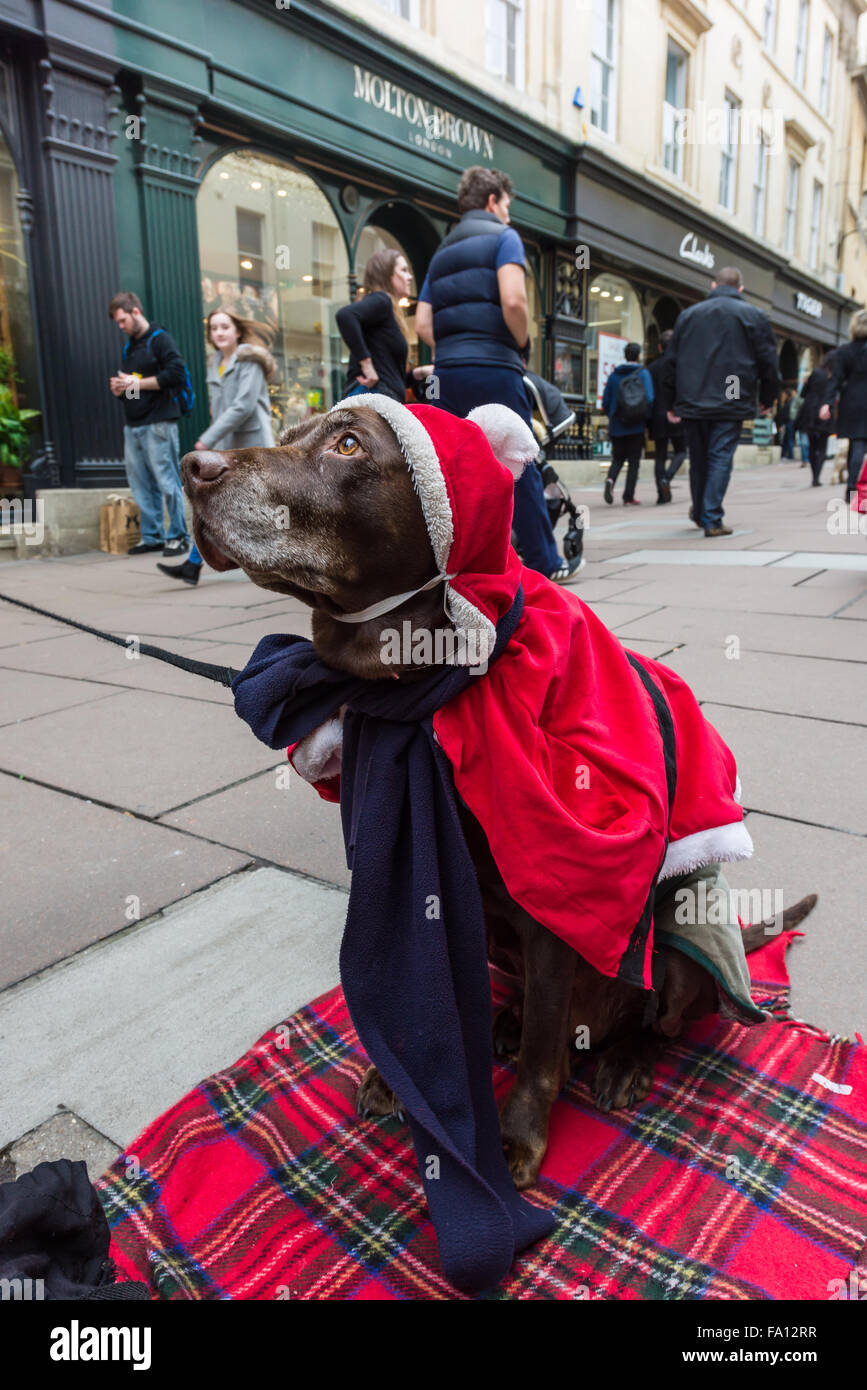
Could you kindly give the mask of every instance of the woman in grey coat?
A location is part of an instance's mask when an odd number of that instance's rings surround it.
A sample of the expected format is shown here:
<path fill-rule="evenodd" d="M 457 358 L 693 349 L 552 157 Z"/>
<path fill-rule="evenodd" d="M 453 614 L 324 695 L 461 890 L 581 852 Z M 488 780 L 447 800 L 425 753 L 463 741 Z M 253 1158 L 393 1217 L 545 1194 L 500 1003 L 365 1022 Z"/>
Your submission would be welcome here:
<path fill-rule="evenodd" d="M 246 331 L 244 323 L 226 310 L 216 310 L 209 315 L 207 329 L 209 340 L 216 349 L 210 360 L 206 377 L 212 423 L 195 443 L 194 451 L 217 449 L 223 451 L 257 446 L 274 447 L 274 441 L 267 383 L 277 376 L 276 364 L 270 353 L 263 347 L 245 342 Z M 195 545 L 185 563 L 175 566 L 157 564 L 160 570 L 172 578 L 194 585 L 198 582 L 203 561 Z"/>

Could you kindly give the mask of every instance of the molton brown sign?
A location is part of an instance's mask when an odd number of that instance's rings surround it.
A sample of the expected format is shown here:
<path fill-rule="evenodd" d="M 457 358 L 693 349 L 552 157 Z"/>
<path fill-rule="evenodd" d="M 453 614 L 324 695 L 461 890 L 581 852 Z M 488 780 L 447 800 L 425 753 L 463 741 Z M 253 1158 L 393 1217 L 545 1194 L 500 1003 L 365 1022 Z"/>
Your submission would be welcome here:
<path fill-rule="evenodd" d="M 411 143 L 423 149 L 451 158 L 455 147 L 483 160 L 494 160 L 493 136 L 482 127 L 356 64 L 354 68 L 354 97 L 397 120 L 406 122 L 409 128 L 408 137 Z"/>

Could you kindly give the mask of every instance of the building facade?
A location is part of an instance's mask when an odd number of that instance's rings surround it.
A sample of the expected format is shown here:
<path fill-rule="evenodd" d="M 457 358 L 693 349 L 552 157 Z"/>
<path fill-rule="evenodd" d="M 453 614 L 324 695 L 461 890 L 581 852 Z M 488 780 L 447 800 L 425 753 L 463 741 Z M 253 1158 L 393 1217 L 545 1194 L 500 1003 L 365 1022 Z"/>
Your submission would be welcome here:
<path fill-rule="evenodd" d="M 119 364 L 122 339 L 106 310 L 118 288 L 137 291 L 148 315 L 173 331 L 190 368 L 199 402 L 181 426 L 188 447 L 207 420 L 205 317 L 216 307 L 229 307 L 276 357 L 280 376 L 272 391 L 275 424 L 288 424 L 340 398 L 347 355 L 335 327 L 335 311 L 353 295 L 367 256 L 383 245 L 402 248 L 420 287 L 431 254 L 456 217 L 454 196 L 461 170 L 474 162 L 506 170 L 517 188 L 511 212 L 528 252 L 532 365 L 593 409 L 605 375 L 628 339 L 640 341 L 649 357 L 682 308 L 704 296 L 716 267 L 739 264 L 749 296 L 772 317 L 785 381 L 796 384 L 822 352 L 846 336 L 848 315 L 867 295 L 867 241 L 862 220 L 867 159 L 867 96 L 859 25 L 867 0 L 375 0 L 96 0 L 4 0 L 0 8 L 0 191 L 5 242 L 0 289 L 0 346 L 13 355 L 23 401 L 43 411 L 36 472 L 42 485 L 94 486 L 121 480 L 122 413 L 107 384 Z"/>

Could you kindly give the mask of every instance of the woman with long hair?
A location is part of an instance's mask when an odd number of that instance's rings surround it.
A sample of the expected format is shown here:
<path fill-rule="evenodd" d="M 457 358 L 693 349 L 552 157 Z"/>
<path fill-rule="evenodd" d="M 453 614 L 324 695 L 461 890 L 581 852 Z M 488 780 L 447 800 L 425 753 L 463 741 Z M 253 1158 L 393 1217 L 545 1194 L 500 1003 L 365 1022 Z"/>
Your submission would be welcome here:
<path fill-rule="evenodd" d="M 394 249 L 385 249 L 372 254 L 365 267 L 363 296 L 339 310 L 336 317 L 338 328 L 350 352 L 350 359 L 344 396 L 374 390 L 404 403 L 406 399 L 407 378 L 408 328 L 400 301 L 408 295 L 413 276 L 403 254 Z"/>
<path fill-rule="evenodd" d="M 832 418 L 820 418 L 820 411 L 827 394 L 834 356 L 831 351 L 823 355 L 818 367 L 813 370 L 802 386 L 800 407 L 795 423 L 795 429 L 806 434 L 809 446 L 809 461 L 812 473 L 812 483 L 814 487 L 821 486 L 820 475 L 825 461 L 828 438 L 834 427 Z"/>
<path fill-rule="evenodd" d="M 825 401 L 819 411 L 819 419 L 825 423 L 831 420 L 831 407 L 835 399 L 839 398 L 836 430 L 840 437 L 849 439 L 848 476 L 846 498 L 847 504 L 855 490 L 867 453 L 867 308 L 854 312 L 849 323 L 850 341 L 834 353 L 831 376 L 826 388 Z"/>
<path fill-rule="evenodd" d="M 221 450 L 274 446 L 268 383 L 276 376 L 276 365 L 268 349 L 248 341 L 248 326 L 226 308 L 212 311 L 207 320 L 207 336 L 215 351 L 210 360 L 206 377 L 212 423 L 193 446 L 195 451 L 217 448 Z M 203 560 L 195 544 L 184 564 L 176 566 L 158 564 L 158 568 L 169 577 L 194 585 L 199 581 Z"/>

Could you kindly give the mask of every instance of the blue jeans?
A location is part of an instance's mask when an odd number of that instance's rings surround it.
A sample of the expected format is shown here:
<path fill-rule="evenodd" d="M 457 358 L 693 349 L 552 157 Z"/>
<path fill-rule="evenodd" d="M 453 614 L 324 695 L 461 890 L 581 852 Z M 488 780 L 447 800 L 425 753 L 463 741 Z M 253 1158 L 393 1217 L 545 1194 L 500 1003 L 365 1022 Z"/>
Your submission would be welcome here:
<path fill-rule="evenodd" d="M 506 367 L 468 365 L 435 369 L 440 395 L 432 402 L 463 418 L 476 406 L 489 403 L 498 403 L 513 409 L 530 427 L 532 416 L 530 401 L 520 371 Z M 523 564 L 549 577 L 562 564 L 555 544 L 539 469 L 532 463 L 526 467 L 515 486 L 513 524 L 521 548 Z"/>
<path fill-rule="evenodd" d="M 141 542 L 147 544 L 161 543 L 165 540 L 189 540 L 186 524 L 179 461 L 178 425 L 176 421 L 164 421 L 136 426 L 124 426 L 124 459 L 128 483 L 140 510 Z M 168 512 L 168 537 L 164 531 L 163 502 Z"/>
<path fill-rule="evenodd" d="M 740 436 L 742 423 L 741 419 L 715 418 L 701 418 L 684 420 L 689 445 L 690 475 L 694 519 L 706 529 L 718 527 L 723 523 L 723 501 L 733 466 L 733 455 Z"/>

